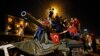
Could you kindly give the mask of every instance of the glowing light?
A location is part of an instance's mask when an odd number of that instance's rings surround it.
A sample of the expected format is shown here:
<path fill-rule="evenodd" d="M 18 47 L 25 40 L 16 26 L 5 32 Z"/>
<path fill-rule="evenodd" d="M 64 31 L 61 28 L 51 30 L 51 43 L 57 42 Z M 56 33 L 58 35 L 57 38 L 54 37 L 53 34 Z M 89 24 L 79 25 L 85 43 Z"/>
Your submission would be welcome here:
<path fill-rule="evenodd" d="M 62 7 L 60 4 L 56 3 L 51 3 L 51 8 L 54 8 L 54 13 L 53 17 L 55 17 L 57 15 L 61 15 L 63 10 L 62 10 L 61 6 Z"/>
<path fill-rule="evenodd" d="M 63 12 L 64 10 L 62 5 L 58 3 L 53 2 L 55 3 L 51 3 L 49 7 L 47 9 L 45 15 L 48 17 L 50 10 L 52 10 L 52 7 L 54 9 L 53 12 L 53 17 L 57 16 L 55 15 L 62 16 L 66 14 Z M 48 13 L 48 14 L 47 15 L 47 13 Z"/>
<path fill-rule="evenodd" d="M 50 11 L 54 12 L 53 13 L 53 17 L 55 17 L 58 13 L 58 9 L 55 7 L 51 7 L 47 9 L 48 14 L 49 14 Z M 48 15 L 47 15 L 47 16 L 48 16 Z"/>
<path fill-rule="evenodd" d="M 54 15 L 52 16 L 57 16 L 55 15 L 59 13 L 58 12 L 57 8 L 53 7 L 54 9 Z"/>

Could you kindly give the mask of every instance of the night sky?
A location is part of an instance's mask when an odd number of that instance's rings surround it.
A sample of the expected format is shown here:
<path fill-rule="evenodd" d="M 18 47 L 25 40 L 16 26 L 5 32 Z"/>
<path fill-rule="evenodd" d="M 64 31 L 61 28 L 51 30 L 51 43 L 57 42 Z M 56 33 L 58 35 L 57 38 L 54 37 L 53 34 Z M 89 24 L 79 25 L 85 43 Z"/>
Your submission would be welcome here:
<path fill-rule="evenodd" d="M 12 15 L 19 17 L 20 17 L 21 10 L 22 11 L 26 11 L 32 14 L 34 17 L 39 18 L 43 17 L 43 18 L 47 17 L 44 15 L 46 15 L 45 11 L 53 4 L 58 5 L 60 12 L 61 13 L 68 17 L 68 16 L 71 17 L 78 17 L 80 19 L 81 23 L 81 27 L 82 29 L 86 28 L 89 30 L 87 31 L 94 32 L 96 34 L 100 34 L 100 28 L 99 23 L 100 25 L 99 20 L 99 9 L 98 9 L 100 6 L 98 5 L 100 5 L 99 1 L 93 0 L 95 1 L 91 0 L 92 1 L 84 0 L 2 0 L 4 1 L 0 1 L 0 16 L 1 14 L 0 19 L 0 28 L 3 32 L 4 23 L 5 19 L 5 16 L 9 14 Z"/>

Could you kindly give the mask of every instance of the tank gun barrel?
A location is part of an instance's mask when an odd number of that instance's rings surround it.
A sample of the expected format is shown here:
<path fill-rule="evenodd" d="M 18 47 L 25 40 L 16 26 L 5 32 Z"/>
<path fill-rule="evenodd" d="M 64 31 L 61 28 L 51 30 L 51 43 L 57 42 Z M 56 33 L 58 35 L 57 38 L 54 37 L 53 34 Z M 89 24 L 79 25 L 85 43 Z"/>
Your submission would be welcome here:
<path fill-rule="evenodd" d="M 27 19 L 30 23 L 31 22 L 37 25 L 38 26 L 42 27 L 45 31 L 46 30 L 49 28 L 45 26 L 42 26 L 44 25 L 40 23 L 40 21 L 39 23 L 35 17 L 34 17 L 29 13 L 25 11 L 23 11 L 22 13 L 21 11 L 21 16 L 25 18 L 29 18 Z"/>

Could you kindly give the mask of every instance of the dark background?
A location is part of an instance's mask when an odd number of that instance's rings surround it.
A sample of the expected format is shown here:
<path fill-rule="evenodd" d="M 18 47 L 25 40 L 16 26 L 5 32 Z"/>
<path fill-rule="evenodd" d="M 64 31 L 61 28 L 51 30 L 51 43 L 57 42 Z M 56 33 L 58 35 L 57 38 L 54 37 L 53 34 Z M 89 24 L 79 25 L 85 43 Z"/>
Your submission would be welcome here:
<path fill-rule="evenodd" d="M 35 17 L 37 18 L 44 17 L 44 14 L 46 13 L 44 13 L 47 8 L 51 6 L 49 5 L 53 3 L 58 4 L 60 4 L 63 11 L 62 12 L 66 13 L 64 14 L 69 16 L 72 17 L 78 17 L 80 19 L 81 23 L 81 27 L 82 29 L 87 28 L 89 32 L 93 32 L 97 35 L 99 35 L 100 33 L 100 28 L 99 23 L 100 25 L 99 20 L 99 9 L 100 5 L 99 7 L 100 4 L 98 0 L 90 0 L 92 1 L 84 0 L 1 0 L 0 3 L 0 30 L 1 32 L 4 31 L 4 28 L 6 15 L 11 14 L 9 15 L 13 15 L 19 17 L 20 17 L 21 10 L 22 11 L 26 11 L 30 13 Z"/>

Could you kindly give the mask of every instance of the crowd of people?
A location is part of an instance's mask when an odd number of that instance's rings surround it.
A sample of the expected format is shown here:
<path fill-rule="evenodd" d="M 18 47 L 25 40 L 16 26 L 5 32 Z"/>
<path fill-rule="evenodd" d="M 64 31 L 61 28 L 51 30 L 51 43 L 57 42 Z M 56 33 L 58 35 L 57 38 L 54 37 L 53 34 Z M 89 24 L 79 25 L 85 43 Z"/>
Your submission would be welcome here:
<path fill-rule="evenodd" d="M 87 50 L 88 46 L 87 48 L 87 44 L 89 47 L 93 47 L 93 51 L 96 52 L 96 45 L 95 36 L 93 34 L 87 33 L 84 35 L 81 34 L 80 21 L 77 17 L 71 17 L 70 19 L 64 18 L 58 14 L 55 15 L 57 16 L 53 16 L 54 12 L 53 13 L 54 9 L 52 9 L 49 13 L 48 18 L 46 19 L 41 19 L 43 18 L 37 19 L 37 23 L 38 22 L 43 26 L 47 27 L 47 30 L 43 30 L 45 29 L 40 26 L 34 24 L 30 22 L 29 22 L 22 18 L 18 18 L 10 15 L 8 15 L 7 20 L 8 18 L 7 23 L 7 25 L 6 30 L 7 34 L 13 33 L 17 35 L 21 35 L 20 36 L 27 34 L 31 34 L 34 35 L 34 39 L 38 39 L 36 40 L 41 41 L 41 37 L 43 40 L 42 36 L 43 38 L 43 34 L 47 35 L 46 36 L 46 38 L 50 39 L 51 38 L 50 34 L 52 33 L 56 33 L 60 35 L 62 37 L 59 39 L 67 38 L 75 40 L 79 40 L 82 39 L 82 42 L 83 40 L 85 46 L 84 47 L 85 50 Z"/>
<path fill-rule="evenodd" d="M 25 34 L 23 33 L 27 33 L 28 30 L 29 31 L 31 31 L 32 34 L 34 32 L 32 32 L 34 28 L 35 31 L 34 25 L 32 26 L 28 26 L 33 24 L 27 22 L 22 18 L 18 17 L 20 18 L 10 15 L 8 15 L 6 19 L 7 19 L 6 22 L 7 20 L 6 27 L 6 34 L 15 34 L 20 36 Z M 30 28 L 33 27 L 33 29 Z M 30 33 L 31 32 L 28 32 L 29 33 Z M 27 30 L 27 28 L 28 28 L 28 29 Z"/>
<path fill-rule="evenodd" d="M 79 38 L 80 32 L 80 22 L 78 18 L 76 17 L 72 17 L 71 19 L 63 18 L 63 17 L 58 15 L 58 13 L 54 18 L 53 14 L 53 11 L 48 12 L 50 13 L 47 19 L 38 19 L 36 20 L 44 26 L 46 26 L 51 29 L 50 30 L 49 32 L 55 32 L 60 34 L 69 33 L 70 35 L 70 36 L 74 37 L 78 36 L 76 37 Z M 38 31 L 39 32 L 38 35 L 41 35 L 42 29 L 43 31 L 42 27 L 38 26 L 36 26 L 36 25 L 26 21 L 22 18 L 18 18 L 11 15 L 8 15 L 7 19 L 6 32 L 10 33 L 14 33 L 18 35 L 24 35 L 26 30 L 27 32 L 30 28 L 31 30 L 29 31 L 34 32 Z M 30 27 L 27 29 L 25 28 Z"/>

